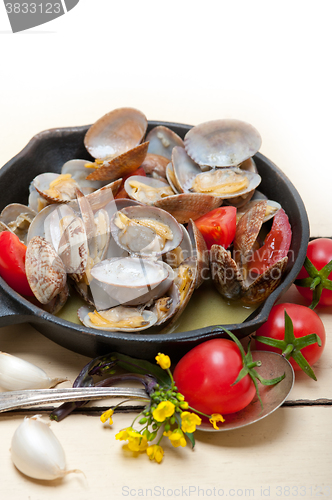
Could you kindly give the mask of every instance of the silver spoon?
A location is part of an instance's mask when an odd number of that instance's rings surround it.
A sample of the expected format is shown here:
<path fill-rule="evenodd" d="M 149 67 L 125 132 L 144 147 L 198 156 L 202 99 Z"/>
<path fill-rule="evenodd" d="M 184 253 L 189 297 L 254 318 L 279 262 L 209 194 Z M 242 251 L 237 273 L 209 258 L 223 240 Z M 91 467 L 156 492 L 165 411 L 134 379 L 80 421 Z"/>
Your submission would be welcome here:
<path fill-rule="evenodd" d="M 223 431 L 240 428 L 256 422 L 269 415 L 282 405 L 289 394 L 294 384 L 294 372 L 290 363 L 282 356 L 273 352 L 263 351 L 252 351 L 253 361 L 261 361 L 262 365 L 256 368 L 257 372 L 264 378 L 275 378 L 285 373 L 285 378 L 277 384 L 272 386 L 264 386 L 258 382 L 260 395 L 263 403 L 263 410 L 257 397 L 243 410 L 232 414 L 224 415 L 225 421 L 219 425 L 219 431 Z M 150 401 L 144 389 L 113 387 L 81 387 L 76 388 L 37 389 L 0 393 L 0 413 L 15 409 L 36 406 L 45 403 L 100 399 L 112 397 L 118 398 L 123 397 L 130 399 Z M 204 431 L 215 431 L 210 423 L 203 423 L 196 429 Z"/>

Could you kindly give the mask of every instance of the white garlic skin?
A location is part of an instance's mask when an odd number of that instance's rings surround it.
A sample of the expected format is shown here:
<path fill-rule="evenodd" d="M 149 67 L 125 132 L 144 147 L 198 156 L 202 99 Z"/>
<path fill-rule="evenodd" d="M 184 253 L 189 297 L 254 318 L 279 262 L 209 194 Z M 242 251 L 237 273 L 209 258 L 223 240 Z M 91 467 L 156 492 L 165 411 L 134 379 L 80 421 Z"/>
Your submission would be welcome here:
<path fill-rule="evenodd" d="M 66 463 L 64 451 L 60 443 L 48 425 L 42 422 L 38 415 L 30 418 L 25 417 L 24 420 L 16 430 L 12 439 L 11 448 L 11 455 L 13 463 L 22 473 L 34 479 L 47 480 L 53 480 L 62 477 L 69 473 L 66 470 Z"/>
<path fill-rule="evenodd" d="M 38 389 L 49 388 L 64 380 L 65 379 L 52 379 L 48 377 L 44 370 L 22 359 L 0 351 L 0 388 L 10 391 L 13 390 Z"/>

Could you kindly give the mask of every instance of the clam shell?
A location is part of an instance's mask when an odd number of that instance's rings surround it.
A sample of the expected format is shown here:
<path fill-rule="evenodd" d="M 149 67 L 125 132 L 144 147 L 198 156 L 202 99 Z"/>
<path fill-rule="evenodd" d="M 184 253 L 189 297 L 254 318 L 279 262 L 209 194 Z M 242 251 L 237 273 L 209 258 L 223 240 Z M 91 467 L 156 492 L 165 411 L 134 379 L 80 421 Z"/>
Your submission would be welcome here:
<path fill-rule="evenodd" d="M 171 160 L 172 150 L 175 146 L 179 146 L 183 147 L 184 145 L 183 141 L 177 134 L 167 127 L 163 126 L 156 126 L 147 134 L 146 139 L 149 143 L 148 153 L 159 155 Z"/>
<path fill-rule="evenodd" d="M 172 160 L 173 170 L 175 178 L 175 186 L 176 184 L 181 192 L 189 192 L 193 181 L 198 174 L 202 173 L 202 172 L 198 164 L 193 161 L 188 155 L 183 147 L 175 147 L 172 152 Z"/>
<path fill-rule="evenodd" d="M 142 140 L 145 134 L 147 127 L 147 120 L 144 114 L 138 110 L 133 108 L 118 108 L 108 113 L 95 122 L 89 129 L 85 136 L 84 143 L 86 148 L 92 157 L 102 159 L 110 156 L 115 157 L 120 155 L 136 147 Z"/>
<path fill-rule="evenodd" d="M 166 168 L 170 160 L 162 156 L 156 154 L 152 154 L 148 152 L 141 166 L 144 170 L 146 174 L 151 176 L 155 178 L 162 178 L 166 179 Z"/>
<path fill-rule="evenodd" d="M 115 327 L 108 328 L 104 326 L 102 327 L 94 325 L 91 321 L 88 315 L 89 312 L 93 312 L 93 308 L 90 308 L 86 306 L 82 306 L 78 311 L 78 316 L 80 320 L 86 327 L 100 330 L 105 331 L 110 331 L 133 332 L 138 332 L 149 328 L 154 325 L 157 321 L 157 316 L 153 312 L 146 310 L 142 311 L 141 315 L 148 324 L 141 327 L 135 328 L 113 328 Z M 125 317 L 126 313 L 126 309 L 130 310 L 133 308 L 126 308 L 122 307 L 123 316 Z"/>
<path fill-rule="evenodd" d="M 262 302 L 278 287 L 281 281 L 283 275 L 286 269 L 288 257 L 283 258 L 275 263 L 270 267 L 262 274 L 258 276 L 256 280 L 248 287 L 245 290 L 242 297 L 242 301 L 246 304 L 250 305 Z"/>
<path fill-rule="evenodd" d="M 186 190 L 193 190 L 193 183 L 199 182 L 206 185 L 206 189 L 210 189 L 209 184 L 211 187 L 211 192 L 208 191 L 204 194 L 211 194 L 222 200 L 226 199 L 229 200 L 242 196 L 244 196 L 243 202 L 245 202 L 247 195 L 252 195 L 254 191 L 261 181 L 261 177 L 259 175 L 249 171 L 241 171 L 241 169 L 235 168 L 227 168 L 223 169 L 216 169 L 201 173 L 194 178 L 191 182 L 186 185 Z M 222 185 L 224 182 L 227 183 L 227 175 L 234 175 L 232 173 L 244 175 L 248 178 L 248 185 L 244 188 L 233 193 L 219 193 L 213 194 L 212 190 L 214 185 L 218 184 Z"/>
<path fill-rule="evenodd" d="M 155 206 L 168 212 L 181 224 L 188 223 L 189 219 L 195 220 L 214 209 L 222 205 L 222 200 L 215 196 L 202 193 L 183 193 L 167 197 L 155 202 Z"/>
<path fill-rule="evenodd" d="M 80 190 L 86 195 L 92 192 L 101 188 L 105 183 L 105 181 L 94 181 L 86 180 L 86 178 L 93 170 L 94 163 L 83 159 L 75 159 L 67 161 L 63 166 L 61 170 L 61 174 L 71 174 L 72 178 L 76 181 L 79 186 Z M 86 166 L 88 164 L 90 168 Z"/>
<path fill-rule="evenodd" d="M 15 233 L 25 245 L 27 241 L 27 235 L 29 227 L 31 223 L 37 214 L 36 212 L 27 206 L 18 203 L 14 203 L 6 206 L 3 210 L 0 215 L 0 222 L 6 225 L 11 231 Z"/>
<path fill-rule="evenodd" d="M 197 265 L 195 281 L 194 285 L 196 289 L 200 287 L 204 281 L 209 278 L 210 273 L 209 256 L 209 252 L 207 249 L 206 243 L 201 233 L 197 227 L 194 221 L 190 219 L 188 225 L 188 233 L 192 244 Z"/>
<path fill-rule="evenodd" d="M 167 212 L 155 207 L 142 205 L 140 206 L 127 207 L 120 211 L 130 219 L 147 219 L 165 224 L 170 228 L 173 234 L 173 239 L 166 241 L 164 248 L 161 249 L 156 239 L 156 234 L 149 228 L 143 226 L 139 227 L 135 227 L 130 231 L 126 230 L 126 243 L 124 240 L 122 230 L 117 227 L 114 222 L 116 213 L 111 220 L 111 232 L 117 244 L 122 248 L 130 253 L 137 253 L 144 257 L 148 257 L 152 255 L 161 255 L 175 248 L 181 243 L 183 236 L 182 228 L 174 218 Z M 155 241 L 156 246 L 153 245 Z"/>
<path fill-rule="evenodd" d="M 123 258 L 118 258 L 108 259 L 94 266 L 91 271 L 91 274 L 98 284 L 108 295 L 110 299 L 102 298 L 102 303 L 98 302 L 97 297 L 94 296 L 94 301 L 98 310 L 104 308 L 106 302 L 108 304 L 107 308 L 123 304 L 130 305 L 134 305 L 145 304 L 163 295 L 170 287 L 174 279 L 174 272 L 167 264 L 147 259 L 143 259 L 128 257 Z M 94 291 L 92 288 L 92 294 L 94 295 Z"/>
<path fill-rule="evenodd" d="M 234 119 L 225 119 L 206 122 L 194 127 L 187 132 L 184 140 L 185 148 L 188 154 L 194 161 L 200 165 L 214 167 L 234 167 L 238 165 L 256 154 L 260 147 L 262 142 L 261 137 L 257 130 L 251 125 L 242 121 Z"/>
<path fill-rule="evenodd" d="M 57 252 L 57 250 L 61 235 L 59 226 L 60 220 L 64 217 L 69 217 L 73 218 L 77 215 L 69 205 L 65 204 L 53 204 L 47 206 L 39 212 L 30 225 L 27 237 L 27 243 L 35 236 L 41 236 L 51 243 Z"/>
<path fill-rule="evenodd" d="M 170 306 L 168 311 L 163 317 L 159 318 L 157 310 L 156 301 L 151 309 L 151 311 L 155 313 L 158 318 L 157 323 L 156 321 L 155 326 L 164 325 L 165 327 L 168 322 L 177 312 L 180 306 L 180 295 L 177 286 L 173 283 L 169 289 L 165 292 L 165 296 L 169 298 Z M 153 333 L 155 332 L 150 332 Z"/>
<path fill-rule="evenodd" d="M 27 279 L 34 294 L 39 301 L 43 304 L 48 304 L 65 286 L 67 277 L 64 265 L 51 244 L 45 239 L 38 236 L 34 236 L 29 243 L 27 247 L 25 264 Z"/>
<path fill-rule="evenodd" d="M 239 299 L 242 297 L 244 289 L 244 284 L 242 276 L 235 261 L 231 257 L 229 252 L 223 247 L 219 245 L 212 245 L 210 252 L 210 262 L 211 276 L 217 289 L 222 296 L 227 299 Z"/>
<path fill-rule="evenodd" d="M 146 142 L 110 160 L 105 160 L 102 166 L 101 166 L 87 176 L 86 180 L 105 180 L 114 181 L 121 177 L 124 177 L 134 172 L 143 162 L 146 156 L 148 148 L 148 142 Z"/>
<path fill-rule="evenodd" d="M 75 273 L 76 274 L 80 274 L 84 273 L 87 265 L 88 255 L 88 246 L 87 237 L 83 220 L 76 216 L 66 227 L 59 241 L 58 254 L 65 266 L 66 272 L 69 274 Z"/>
<path fill-rule="evenodd" d="M 177 194 L 182 192 L 182 190 L 177 181 L 174 171 L 172 163 L 171 162 L 167 164 L 166 171 L 166 177 L 168 182 L 172 188 L 175 194 L 176 193 Z"/>
<path fill-rule="evenodd" d="M 51 314 L 55 315 L 63 308 L 67 301 L 69 297 L 69 288 L 67 284 L 66 284 L 64 288 L 47 304 L 44 305 L 43 309 Z"/>
<path fill-rule="evenodd" d="M 157 179 L 150 177 L 132 176 L 125 180 L 124 188 L 130 198 L 145 204 L 149 205 L 153 205 L 157 201 L 166 197 L 174 194 L 173 190 L 166 180 Z M 132 185 L 135 181 L 139 182 L 142 186 L 142 187 L 138 192 Z M 147 186 L 146 191 L 143 186 Z M 155 190 L 151 192 L 150 188 Z"/>
<path fill-rule="evenodd" d="M 236 227 L 236 232 L 234 240 L 234 249 L 237 254 L 238 252 L 245 257 L 251 250 L 257 238 L 263 222 L 267 204 L 266 200 L 262 200 L 250 207 L 239 221 Z"/>
<path fill-rule="evenodd" d="M 66 191 L 63 191 L 59 197 L 54 197 L 47 193 L 46 192 L 49 188 L 51 182 L 56 180 L 61 174 L 58 174 L 50 172 L 46 172 L 35 177 L 33 181 L 33 185 L 37 192 L 50 203 L 68 203 L 76 198 L 76 189 L 80 186 L 74 181 L 70 184 L 70 188 Z"/>
<path fill-rule="evenodd" d="M 7 225 L 0 221 L 0 233 L 4 231 L 7 231 L 12 232 L 8 227 Z"/>

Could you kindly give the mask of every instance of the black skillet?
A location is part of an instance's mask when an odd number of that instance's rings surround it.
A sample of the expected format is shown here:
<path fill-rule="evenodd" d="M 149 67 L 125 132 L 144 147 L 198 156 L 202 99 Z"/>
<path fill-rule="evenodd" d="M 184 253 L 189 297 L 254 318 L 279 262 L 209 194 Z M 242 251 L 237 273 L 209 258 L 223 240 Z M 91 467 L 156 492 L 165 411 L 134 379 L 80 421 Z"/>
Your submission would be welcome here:
<path fill-rule="evenodd" d="M 215 325 L 187 332 L 164 334 L 140 334 L 113 332 L 105 332 L 80 326 L 54 316 L 34 305 L 13 290 L 0 277 L 0 327 L 14 324 L 29 323 L 45 336 L 58 344 L 75 352 L 91 357 L 114 351 L 145 359 L 152 359 L 159 351 L 167 353 L 175 361 L 191 348 L 205 340 L 224 336 L 222 326 Z M 9 203 L 17 202 L 27 204 L 29 184 L 36 175 L 47 171 L 60 172 L 62 165 L 68 160 L 78 158 L 90 160 L 90 156 L 85 149 L 83 142 L 84 136 L 89 126 L 46 130 L 35 136 L 22 151 L 6 164 L 0 171 L 0 184 L 1 190 L 0 211 Z M 307 214 L 302 200 L 294 186 L 278 167 L 263 155 L 258 152 L 254 158 L 262 181 L 259 188 L 268 198 L 278 201 L 286 212 L 289 218 L 293 233 L 287 269 L 282 282 L 260 307 L 256 310 L 241 324 L 224 325 L 240 338 L 246 337 L 265 322 L 272 307 L 281 294 L 287 290 L 295 279 L 304 262 L 309 236 L 309 224 Z M 168 126 L 183 138 L 191 126 L 164 122 L 149 121 L 148 131 L 158 125 Z"/>

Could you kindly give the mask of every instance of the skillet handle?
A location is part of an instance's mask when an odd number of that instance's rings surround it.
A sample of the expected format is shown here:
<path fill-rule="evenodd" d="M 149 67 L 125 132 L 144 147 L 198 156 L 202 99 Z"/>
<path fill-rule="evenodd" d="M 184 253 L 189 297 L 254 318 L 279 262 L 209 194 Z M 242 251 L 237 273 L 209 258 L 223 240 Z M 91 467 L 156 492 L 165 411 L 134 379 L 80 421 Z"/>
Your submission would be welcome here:
<path fill-rule="evenodd" d="M 0 290 L 0 327 L 27 322 L 31 320 L 31 316 L 25 306 L 16 302 L 7 295 Z"/>

